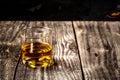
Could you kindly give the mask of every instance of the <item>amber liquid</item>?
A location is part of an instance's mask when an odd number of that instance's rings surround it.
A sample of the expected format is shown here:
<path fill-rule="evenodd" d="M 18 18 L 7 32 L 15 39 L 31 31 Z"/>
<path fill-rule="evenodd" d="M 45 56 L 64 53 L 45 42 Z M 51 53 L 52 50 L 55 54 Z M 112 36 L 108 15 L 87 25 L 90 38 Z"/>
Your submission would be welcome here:
<path fill-rule="evenodd" d="M 53 59 L 52 50 L 52 46 L 47 43 L 43 42 L 39 43 L 40 42 L 34 42 L 32 43 L 26 43 L 21 46 L 22 52 L 22 60 L 23 64 L 24 64 L 32 68 L 39 68 L 48 67 L 52 65 L 53 63 L 52 57 Z"/>

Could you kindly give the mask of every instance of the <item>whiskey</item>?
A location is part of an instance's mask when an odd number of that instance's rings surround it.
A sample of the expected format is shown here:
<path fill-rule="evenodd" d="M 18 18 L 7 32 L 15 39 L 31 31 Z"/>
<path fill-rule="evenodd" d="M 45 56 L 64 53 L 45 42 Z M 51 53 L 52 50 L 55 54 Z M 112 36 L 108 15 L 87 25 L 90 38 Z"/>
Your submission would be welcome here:
<path fill-rule="evenodd" d="M 43 42 L 35 42 L 31 43 L 26 43 L 21 46 L 22 52 L 22 60 L 23 64 L 28 66 L 32 68 L 37 68 L 48 67 L 52 65 L 53 64 L 52 57 L 53 59 L 52 50 L 52 46 L 50 44 Z"/>

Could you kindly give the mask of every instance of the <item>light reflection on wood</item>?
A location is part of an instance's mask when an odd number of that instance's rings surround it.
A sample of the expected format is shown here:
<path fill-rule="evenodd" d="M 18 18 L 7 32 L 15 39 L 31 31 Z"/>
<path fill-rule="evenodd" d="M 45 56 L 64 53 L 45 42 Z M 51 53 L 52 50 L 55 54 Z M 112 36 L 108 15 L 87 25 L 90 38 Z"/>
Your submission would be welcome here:
<path fill-rule="evenodd" d="M 83 75 L 84 73 L 85 79 L 86 80 L 119 80 L 120 78 L 120 53 L 119 55 L 120 49 L 120 25 L 119 21 L 114 22 L 110 22 L 104 21 L 106 22 L 100 21 L 73 21 L 73 25 L 71 21 L 1 21 L 0 24 L 0 80 L 12 80 L 15 75 L 15 80 L 84 80 Z M 53 40 L 54 58 L 55 64 L 52 66 L 48 68 L 44 69 L 32 69 L 23 65 L 21 61 L 20 59 L 20 61 L 17 68 L 16 75 L 15 74 L 15 70 L 17 63 L 18 60 L 20 56 L 20 35 L 21 31 L 27 27 L 34 25 L 35 26 L 44 25 L 50 27 L 53 29 Z M 77 50 L 76 39 L 75 41 L 75 36 L 76 34 L 79 51 Z M 83 74 L 82 73 L 80 65 L 81 66 L 82 65 Z M 73 28 L 75 28 L 75 34 L 73 29 Z M 81 64 L 80 61 L 80 57 L 81 59 Z"/>

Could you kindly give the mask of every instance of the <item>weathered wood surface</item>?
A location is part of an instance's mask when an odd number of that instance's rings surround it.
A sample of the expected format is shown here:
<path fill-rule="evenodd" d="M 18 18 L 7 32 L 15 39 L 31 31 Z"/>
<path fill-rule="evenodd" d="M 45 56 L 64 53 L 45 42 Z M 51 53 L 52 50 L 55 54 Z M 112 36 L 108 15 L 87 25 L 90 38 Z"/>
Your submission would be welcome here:
<path fill-rule="evenodd" d="M 80 54 L 82 66 L 85 78 L 85 80 L 120 80 L 120 22 L 91 22 L 87 22 L 80 21 L 82 22 L 77 21 L 79 22 L 74 22 L 74 25 L 77 38 Z"/>
<path fill-rule="evenodd" d="M 15 21 L 17 22 L 1 22 L 1 34 L 3 34 L 0 39 L 1 39 L 1 51 L 8 51 L 6 52 L 1 52 L 0 55 L 1 59 L 0 60 L 1 64 L 0 67 L 0 79 L 3 80 L 59 80 L 82 80 L 82 74 L 80 65 L 81 65 L 79 58 L 79 55 L 76 48 L 76 44 L 75 40 L 74 35 L 72 24 L 71 22 L 34 22 L 21 22 Z M 21 60 L 21 58 L 19 62 L 20 48 L 20 39 L 19 35 L 22 30 L 23 29 L 30 26 L 34 25 L 35 26 L 43 25 L 43 23 L 45 23 L 45 26 L 51 27 L 53 30 L 53 47 L 55 64 L 52 66 L 46 69 L 32 69 L 27 67 L 22 64 Z M 12 44 L 13 46 L 14 47 L 10 47 Z M 5 44 L 5 45 L 2 44 L 6 43 Z M 10 55 L 12 56 L 7 56 Z M 8 45 L 10 44 L 10 46 Z"/>
<path fill-rule="evenodd" d="M 1 21 L 0 24 L 0 80 L 120 80 L 120 23 L 118 22 L 109 22 L 83 21 L 76 21 L 72 22 L 64 21 L 55 22 L 51 21 L 47 22 L 37 21 Z M 24 28 L 32 26 L 32 25 L 37 26 L 44 25 L 50 27 L 53 29 L 53 47 L 55 64 L 52 66 L 48 68 L 44 69 L 32 69 L 27 67 L 22 64 L 20 56 L 20 38 L 19 34 Z"/>
<path fill-rule="evenodd" d="M 12 80 L 14 75 L 14 70 L 16 66 L 16 62 L 17 62 L 20 51 L 19 53 L 20 50 L 19 47 L 19 44 L 18 44 L 20 40 L 17 38 L 16 37 L 19 32 L 19 30 L 23 28 L 25 25 L 23 22 L 7 21 L 8 22 L 1 21 L 0 24 L 0 80 Z"/>

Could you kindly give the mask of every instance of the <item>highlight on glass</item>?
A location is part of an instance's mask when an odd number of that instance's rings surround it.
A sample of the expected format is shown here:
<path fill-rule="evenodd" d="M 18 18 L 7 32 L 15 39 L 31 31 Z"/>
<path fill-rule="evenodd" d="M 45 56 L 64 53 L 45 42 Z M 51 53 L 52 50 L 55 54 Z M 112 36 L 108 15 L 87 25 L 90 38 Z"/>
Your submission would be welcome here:
<path fill-rule="evenodd" d="M 54 64 L 53 60 L 53 56 L 52 41 L 52 30 L 50 28 L 44 27 L 30 27 L 32 28 L 27 28 L 22 31 L 21 36 L 21 48 L 22 62 L 23 64 L 32 68 L 44 68 L 49 67 Z"/>

